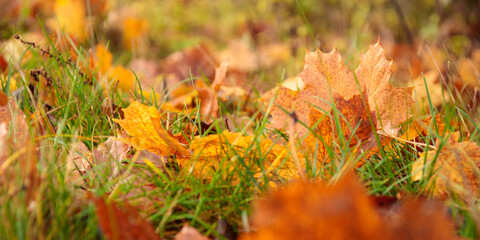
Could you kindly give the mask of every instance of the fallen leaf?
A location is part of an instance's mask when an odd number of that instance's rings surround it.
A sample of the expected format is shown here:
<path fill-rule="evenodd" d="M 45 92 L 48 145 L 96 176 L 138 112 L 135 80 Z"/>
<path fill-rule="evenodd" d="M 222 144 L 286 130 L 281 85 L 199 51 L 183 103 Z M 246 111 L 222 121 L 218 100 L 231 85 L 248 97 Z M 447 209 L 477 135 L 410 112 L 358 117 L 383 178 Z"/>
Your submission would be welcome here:
<path fill-rule="evenodd" d="M 108 203 L 101 197 L 92 197 L 92 201 L 95 206 L 95 210 L 99 225 L 104 237 L 111 240 L 117 239 L 132 240 L 136 240 L 140 239 L 145 240 L 157 240 L 161 239 L 155 232 L 154 228 L 148 221 L 141 217 L 137 210 L 131 206 L 125 205 L 121 208 L 114 203 Z"/>
<path fill-rule="evenodd" d="M 91 160 L 91 153 L 84 143 L 80 142 L 76 142 L 71 145 L 71 148 L 69 154 L 66 161 L 66 168 L 65 181 L 70 184 L 82 186 L 84 180 L 83 176 L 87 171 L 91 169 L 92 163 L 88 160 Z"/>
<path fill-rule="evenodd" d="M 215 69 L 215 77 L 213 82 L 211 86 L 203 87 L 197 89 L 198 95 L 200 102 L 200 113 L 205 117 L 210 116 L 216 118 L 219 107 L 218 103 L 217 94 L 220 89 L 225 78 L 227 72 L 228 62 L 222 62 L 219 67 Z"/>
<path fill-rule="evenodd" d="M 433 150 L 425 153 L 421 153 L 419 158 L 412 164 L 412 180 L 422 180 L 422 176 L 430 171 L 435 174 L 432 178 L 430 184 L 434 185 L 433 195 L 440 198 L 445 198 L 449 195 L 456 194 L 463 200 L 467 202 L 473 201 L 472 197 L 480 195 L 480 183 L 479 179 L 480 165 L 480 147 L 474 142 L 468 141 L 458 142 L 459 136 L 459 132 L 454 132 L 448 139 L 446 144 L 439 150 Z M 437 148 L 440 148 L 440 143 L 438 140 Z"/>
<path fill-rule="evenodd" d="M 378 151 L 374 131 L 369 121 L 371 121 L 377 131 L 387 128 L 391 129 L 395 128 L 410 116 L 409 111 L 413 103 L 411 95 L 412 88 L 404 88 L 392 87 L 389 82 L 391 71 L 391 63 L 385 59 L 385 51 L 377 43 L 369 47 L 369 51 L 360 58 L 360 64 L 355 73 L 356 77 L 343 63 L 340 55 L 336 49 L 329 53 L 324 53 L 319 51 L 306 53 L 304 70 L 298 75 L 305 85 L 302 90 L 294 91 L 281 86 L 278 92 L 270 91 L 263 96 L 264 103 L 268 105 L 277 94 L 270 112 L 272 116 L 271 126 L 278 129 L 288 127 L 288 133 L 295 133 L 301 140 L 310 132 L 302 123 L 311 128 L 319 135 L 323 137 L 323 142 L 327 144 L 338 138 L 337 132 L 341 131 L 346 140 L 354 136 L 349 146 L 355 146 L 360 142 L 367 157 Z M 333 117 L 335 113 L 331 104 L 335 104 L 340 115 L 339 120 L 341 129 L 337 130 Z M 310 134 L 304 144 L 312 144 L 316 139 Z M 289 114 L 294 116 L 292 120 Z"/>
<path fill-rule="evenodd" d="M 383 228 L 383 221 L 377 213 L 365 191 L 353 175 L 349 175 L 332 186 L 310 182 L 299 182 L 280 188 L 264 199 L 257 200 L 255 204 L 255 210 L 252 217 L 252 225 L 258 231 L 242 236 L 246 239 L 260 239 L 264 240 L 273 239 L 388 239 L 389 235 L 387 230 Z"/>
<path fill-rule="evenodd" d="M 183 146 L 166 130 L 161 125 L 161 121 L 162 117 L 155 107 L 148 107 L 137 102 L 133 101 L 128 108 L 123 109 L 125 117 L 124 119 L 115 119 L 114 121 L 118 123 L 128 134 L 132 136 L 131 138 L 127 140 L 129 144 L 140 150 L 147 150 L 158 155 L 165 156 L 178 155 L 178 157 L 185 157 L 190 155 L 189 151 Z"/>
<path fill-rule="evenodd" d="M 214 56 L 206 45 L 201 45 L 193 47 L 177 52 L 173 53 L 163 60 L 161 64 L 162 68 L 161 72 L 166 75 L 166 88 L 171 89 L 179 82 L 183 80 L 188 79 L 191 77 L 197 77 L 205 75 L 209 79 L 214 79 L 215 68 L 218 64 Z"/>
<path fill-rule="evenodd" d="M 288 186 L 283 186 L 267 196 L 256 201 L 255 208 L 251 220 L 252 226 L 255 231 L 242 235 L 240 239 L 260 239 L 264 240 L 273 239 L 396 239 L 400 240 L 415 239 L 459 239 L 455 234 L 454 226 L 447 216 L 445 208 L 438 203 L 420 199 L 408 202 L 389 214 L 383 214 L 370 199 L 365 190 L 354 175 L 350 173 L 335 183 L 330 185 L 303 181 L 296 182 Z"/>
<path fill-rule="evenodd" d="M 243 166 L 237 161 L 242 161 L 257 178 L 266 175 L 270 176 L 275 175 L 285 179 L 298 178 L 298 170 L 289 155 L 288 149 L 281 145 L 275 144 L 271 139 L 260 139 L 256 140 L 253 135 L 245 136 L 241 133 L 235 132 L 230 132 L 226 130 L 220 134 L 214 134 L 204 137 L 195 137 L 191 143 L 190 148 L 193 152 L 191 160 L 185 161 L 178 161 L 179 167 L 190 169 L 194 174 L 203 178 L 210 178 L 211 174 L 210 172 L 220 168 L 231 170 Z M 265 158 L 262 162 L 263 166 L 254 165 L 256 159 Z"/>
<path fill-rule="evenodd" d="M 182 227 L 181 231 L 176 234 L 174 238 L 174 240 L 208 240 L 209 238 L 205 236 L 204 236 L 196 229 L 188 225 L 186 225 Z"/>

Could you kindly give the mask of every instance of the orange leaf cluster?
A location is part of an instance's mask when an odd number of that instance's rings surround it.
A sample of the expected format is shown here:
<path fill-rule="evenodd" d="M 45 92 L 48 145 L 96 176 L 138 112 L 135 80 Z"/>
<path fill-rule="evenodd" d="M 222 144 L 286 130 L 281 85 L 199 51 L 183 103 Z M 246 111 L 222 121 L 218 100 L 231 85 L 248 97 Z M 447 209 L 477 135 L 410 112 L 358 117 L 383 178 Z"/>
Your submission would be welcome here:
<path fill-rule="evenodd" d="M 181 144 L 177 138 L 164 129 L 161 123 L 162 118 L 159 112 L 153 107 L 148 107 L 137 102 L 132 102 L 130 106 L 123 110 L 125 117 L 123 120 L 115 119 L 115 121 L 132 137 L 124 141 L 139 150 L 147 150 L 153 153 L 163 156 L 170 156 L 175 155 L 179 166 L 190 171 L 195 175 L 204 178 L 209 178 L 211 170 L 215 169 L 224 168 L 232 170 L 241 165 L 240 161 L 245 161 L 244 164 L 249 167 L 256 166 L 255 169 L 249 169 L 259 177 L 263 174 L 278 175 L 283 178 L 290 179 L 296 177 L 298 173 L 286 147 L 275 144 L 271 139 L 264 139 L 256 140 L 254 136 L 245 136 L 241 133 L 237 133 L 226 131 L 220 134 L 215 134 L 204 137 L 197 137 L 192 140 L 188 149 L 185 143 Z M 255 165 L 255 159 L 266 159 L 266 161 Z"/>
<path fill-rule="evenodd" d="M 389 82 L 392 62 L 385 59 L 385 53 L 378 42 L 370 47 L 369 51 L 360 58 L 360 64 L 354 73 L 343 64 L 341 56 L 336 49 L 329 53 L 324 53 L 319 51 L 306 53 L 304 70 L 298 75 L 304 83 L 304 89 L 296 91 L 281 86 L 277 93 L 276 89 L 265 94 L 263 100 L 267 106 L 274 99 L 271 111 L 272 119 L 271 126 L 280 129 L 287 127 L 289 135 L 295 133 L 301 139 L 308 135 L 305 143 L 310 146 L 315 144 L 316 139 L 303 124 L 312 129 L 316 136 L 322 136 L 324 145 L 319 151 L 325 153 L 325 147 L 340 136 L 336 133 L 340 131 L 345 139 L 351 139 L 349 146 L 361 145 L 361 149 L 367 152 L 367 157 L 379 150 L 376 147 L 375 131 L 383 129 L 389 131 L 397 126 L 409 117 L 409 110 L 413 103 L 411 95 L 412 88 L 403 88 L 393 87 Z M 334 116 L 338 116 L 339 126 L 336 125 Z"/>

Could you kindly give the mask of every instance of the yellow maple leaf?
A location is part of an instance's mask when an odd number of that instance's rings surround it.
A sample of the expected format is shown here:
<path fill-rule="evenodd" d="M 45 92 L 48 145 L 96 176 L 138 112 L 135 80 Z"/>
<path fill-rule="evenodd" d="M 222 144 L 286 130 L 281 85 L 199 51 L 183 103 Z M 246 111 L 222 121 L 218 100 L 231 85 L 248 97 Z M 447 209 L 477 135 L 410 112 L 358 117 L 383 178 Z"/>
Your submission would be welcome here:
<path fill-rule="evenodd" d="M 429 183 L 434 185 L 433 195 L 439 197 L 444 198 L 453 193 L 457 194 L 462 199 L 469 202 L 472 196 L 478 196 L 480 193 L 480 148 L 476 143 L 469 141 L 458 142 L 459 136 L 459 132 L 454 132 L 448 139 L 446 144 L 439 150 L 434 150 L 422 153 L 418 159 L 412 164 L 412 176 L 413 180 L 421 180 L 423 174 L 428 173 L 427 169 L 432 168 L 434 175 Z M 439 148 L 440 142 L 437 145 Z"/>
<path fill-rule="evenodd" d="M 192 172 L 195 176 L 206 179 L 210 179 L 212 175 L 210 171 L 220 169 L 231 171 L 240 167 L 247 167 L 249 171 L 253 173 L 254 177 L 260 178 L 264 176 L 287 179 L 295 178 L 299 175 L 299 171 L 290 156 L 287 148 L 281 145 L 275 144 L 271 139 L 255 139 L 254 135 L 246 136 L 238 132 L 230 132 L 227 130 L 220 134 L 215 134 L 204 137 L 197 136 L 192 141 L 188 149 L 178 142 L 179 141 L 161 126 L 161 116 L 155 107 L 148 107 L 137 102 L 132 102 L 129 107 L 123 110 L 125 118 L 123 120 L 114 119 L 131 137 L 125 141 L 138 150 L 147 150 L 153 153 L 164 156 L 176 155 L 177 162 L 182 169 L 187 169 L 187 172 Z M 258 160 L 262 162 L 254 162 Z"/>
<path fill-rule="evenodd" d="M 132 138 L 128 139 L 128 143 L 137 149 L 142 150 L 147 150 L 158 155 L 165 156 L 178 155 L 178 157 L 185 157 L 189 156 L 189 151 L 183 146 L 166 130 L 162 127 L 161 122 L 162 117 L 155 107 L 148 107 L 137 102 L 132 102 L 128 108 L 123 109 L 125 118 L 121 120 L 119 119 L 114 119 Z"/>
<path fill-rule="evenodd" d="M 203 178 L 209 178 L 210 174 L 209 171 L 221 168 L 232 170 L 239 167 L 246 166 L 254 173 L 255 177 L 260 177 L 264 175 L 272 176 L 276 175 L 287 180 L 298 177 L 298 170 L 289 155 L 288 149 L 286 147 L 276 144 L 271 139 L 261 139 L 256 141 L 253 135 L 245 136 L 238 132 L 230 132 L 226 129 L 223 133 L 211 135 L 202 138 L 198 137 L 193 139 L 189 148 L 194 152 L 190 161 L 178 161 L 181 168 L 190 168 L 194 174 Z M 254 160 L 263 159 L 262 164 L 255 164 Z M 243 163 L 238 161 L 244 161 Z"/>

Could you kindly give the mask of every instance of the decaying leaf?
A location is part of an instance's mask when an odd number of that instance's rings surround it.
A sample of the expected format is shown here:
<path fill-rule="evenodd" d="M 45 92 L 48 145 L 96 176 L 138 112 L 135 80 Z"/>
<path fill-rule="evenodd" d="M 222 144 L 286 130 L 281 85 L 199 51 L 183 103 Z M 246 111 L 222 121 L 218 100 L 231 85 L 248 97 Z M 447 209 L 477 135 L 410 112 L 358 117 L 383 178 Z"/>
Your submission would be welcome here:
<path fill-rule="evenodd" d="M 129 240 L 136 240 L 140 239 L 147 240 L 157 240 L 161 239 L 156 233 L 151 223 L 141 217 L 137 210 L 131 206 L 125 205 L 120 208 L 114 203 L 107 203 L 102 197 L 93 197 L 92 200 L 95 206 L 97 219 L 98 219 L 100 230 L 101 228 L 103 234 L 107 239 L 114 240 L 120 239 Z"/>
<path fill-rule="evenodd" d="M 256 201 L 255 210 L 252 217 L 252 223 L 255 231 L 248 234 L 244 234 L 241 239 L 260 239 L 264 240 L 273 239 L 406 239 L 457 239 L 453 225 L 446 215 L 445 209 L 439 204 L 421 200 L 408 203 L 395 214 L 384 215 L 379 213 L 361 185 L 356 179 L 353 174 L 349 174 L 338 182 L 330 186 L 311 182 L 299 182 L 281 188 L 271 194 L 264 199 Z"/>
<path fill-rule="evenodd" d="M 412 166 L 412 170 L 413 180 L 420 180 L 424 174 L 432 170 L 436 174 L 432 178 L 432 183 L 434 187 L 433 195 L 438 197 L 443 198 L 451 194 L 456 194 L 467 202 L 471 202 L 472 197 L 480 195 L 480 148 L 476 143 L 469 141 L 458 142 L 459 137 L 459 133 L 455 131 L 449 138 L 447 142 L 439 151 L 435 150 L 420 154 L 420 156 Z M 440 143 L 436 144 L 438 148 Z"/>
<path fill-rule="evenodd" d="M 409 111 L 413 103 L 411 95 L 412 88 L 403 88 L 393 87 L 389 82 L 392 62 L 385 59 L 385 52 L 377 42 L 370 47 L 369 51 L 360 58 L 360 65 L 353 74 L 343 63 L 340 55 L 336 49 L 329 53 L 324 53 L 319 51 L 306 53 L 305 66 L 302 72 L 298 75 L 305 85 L 302 90 L 294 91 L 281 86 L 278 92 L 272 91 L 265 94 L 263 100 L 267 106 L 276 95 L 271 111 L 272 119 L 271 126 L 280 129 L 287 127 L 289 133 L 296 133 L 299 138 L 305 137 L 310 132 L 302 124 L 312 128 L 318 135 L 324 138 L 324 143 L 329 143 L 338 137 L 334 118 L 335 112 L 332 107 L 333 103 L 338 111 L 341 131 L 346 139 L 350 139 L 354 135 L 349 146 L 353 146 L 362 143 L 362 150 L 367 152 L 367 156 L 377 152 L 374 129 L 379 130 L 387 128 L 395 128 L 410 116 Z M 307 139 L 306 143 L 314 141 L 314 137 L 310 134 L 311 140 Z M 289 114 L 295 116 L 292 120 Z M 372 129 L 371 123 L 375 126 Z M 293 120 L 295 124 L 290 124 Z"/>
<path fill-rule="evenodd" d="M 140 150 L 146 150 L 162 156 L 169 156 L 173 155 L 184 156 L 189 156 L 188 150 L 183 146 L 166 130 L 162 127 L 161 122 L 162 117 L 155 107 L 148 107 L 137 102 L 132 102 L 128 108 L 123 109 L 125 117 L 124 119 L 114 119 L 132 138 L 128 139 L 128 143 Z"/>

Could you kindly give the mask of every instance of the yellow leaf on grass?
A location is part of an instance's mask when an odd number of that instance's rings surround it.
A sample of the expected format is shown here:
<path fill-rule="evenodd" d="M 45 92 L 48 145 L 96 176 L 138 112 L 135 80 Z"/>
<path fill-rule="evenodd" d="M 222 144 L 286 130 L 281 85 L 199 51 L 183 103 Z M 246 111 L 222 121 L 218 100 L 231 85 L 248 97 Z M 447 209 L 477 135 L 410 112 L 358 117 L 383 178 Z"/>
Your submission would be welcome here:
<path fill-rule="evenodd" d="M 237 132 L 230 132 L 226 130 L 221 134 L 216 134 L 207 136 L 202 138 L 198 137 L 191 142 L 190 149 L 194 152 L 191 161 L 180 161 L 179 164 L 181 168 L 190 168 L 195 175 L 205 178 L 209 178 L 209 172 L 222 168 L 229 170 L 245 166 L 257 177 L 261 177 L 263 174 L 271 176 L 276 175 L 286 179 L 296 178 L 298 175 L 298 170 L 289 155 L 288 149 L 283 146 L 276 144 L 271 139 L 261 139 L 256 141 L 253 135 L 245 136 L 241 133 Z M 262 160 L 261 164 L 256 164 L 255 160 Z"/>
<path fill-rule="evenodd" d="M 297 178 L 299 172 L 292 159 L 287 148 L 281 145 L 275 144 L 271 139 L 257 139 L 253 136 L 244 136 L 242 133 L 225 131 L 220 134 L 215 134 L 204 137 L 196 136 L 190 144 L 189 150 L 178 142 L 179 141 L 161 126 L 161 116 L 155 107 L 148 107 L 137 102 L 132 102 L 129 107 L 123 110 L 125 119 L 114 119 L 131 137 L 125 141 L 138 150 L 147 150 L 153 153 L 164 156 L 176 155 L 177 162 L 181 168 L 193 173 L 193 175 L 206 179 L 210 179 L 213 171 L 220 169 L 231 171 L 240 168 L 245 168 L 255 177 L 260 178 L 266 175 L 271 179 L 276 179 L 280 178 L 285 179 Z"/>
<path fill-rule="evenodd" d="M 128 141 L 131 145 L 140 150 L 147 150 L 158 155 L 165 156 L 177 155 L 180 157 L 185 157 L 189 155 L 189 151 L 183 146 L 166 130 L 162 127 L 161 122 L 162 117 L 155 107 L 148 107 L 137 102 L 132 102 L 128 108 L 123 109 L 125 118 L 121 120 L 117 119 L 113 120 L 118 123 L 128 134 L 132 136 Z"/>
<path fill-rule="evenodd" d="M 433 194 L 438 197 L 444 198 L 451 194 L 456 194 L 469 203 L 471 198 L 480 194 L 480 148 L 476 143 L 469 141 L 458 142 L 459 136 L 459 132 L 454 132 L 449 138 L 447 142 L 439 151 L 435 150 L 420 154 L 420 157 L 413 163 L 412 168 L 413 180 L 421 180 L 423 173 L 429 172 L 424 168 L 431 168 L 435 174 L 431 182 L 434 186 Z M 432 167 L 432 165 L 435 159 L 435 163 Z M 438 148 L 440 143 L 437 143 Z"/>

